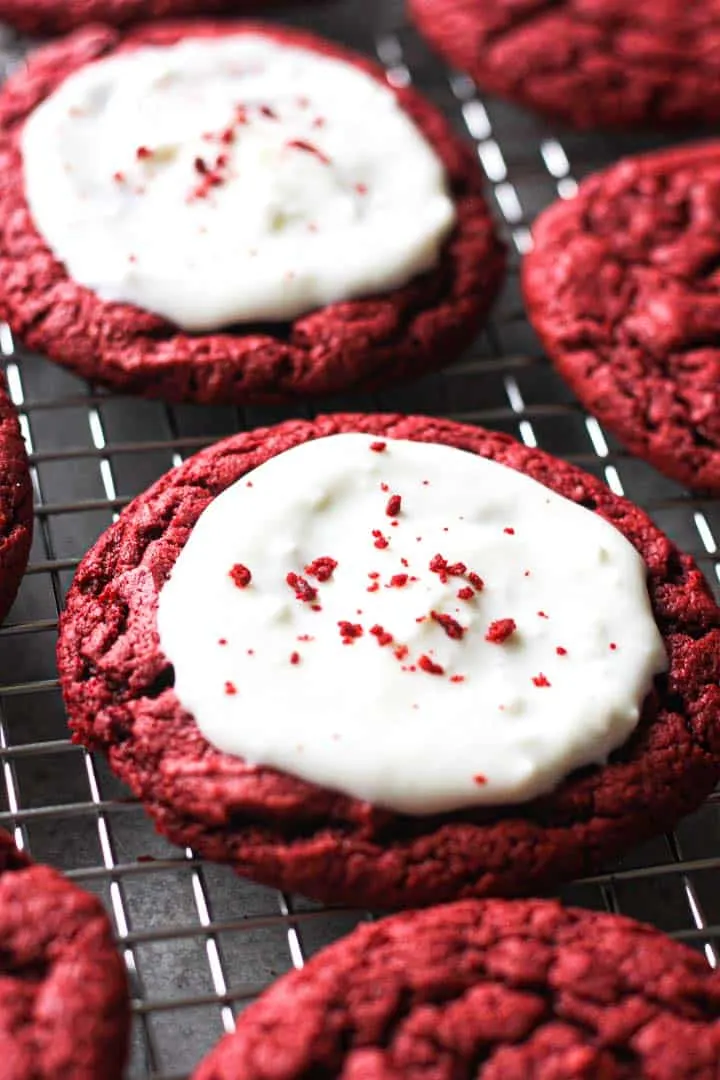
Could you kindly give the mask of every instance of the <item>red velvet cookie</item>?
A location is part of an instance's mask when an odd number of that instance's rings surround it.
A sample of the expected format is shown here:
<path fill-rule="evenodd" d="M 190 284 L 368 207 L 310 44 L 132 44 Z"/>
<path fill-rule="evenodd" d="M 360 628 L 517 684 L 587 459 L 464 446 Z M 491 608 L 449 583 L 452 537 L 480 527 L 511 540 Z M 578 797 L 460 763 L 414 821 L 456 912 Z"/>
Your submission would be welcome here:
<path fill-rule="evenodd" d="M 410 0 L 410 10 L 419 28 L 448 61 L 471 75 L 479 87 L 579 128 L 663 126 L 718 122 L 720 108 L 713 90 L 720 75 L 720 5 L 717 0 L 664 0 L 659 4 L 628 4 L 618 0 L 433 0 Z"/>
<path fill-rule="evenodd" d="M 14 408 L 7 394 L 4 380 L 0 377 L 0 619 L 4 618 L 13 602 L 27 563 L 32 536 L 33 516 L 32 489 L 25 447 Z"/>
<path fill-rule="evenodd" d="M 110 926 L 101 903 L 46 866 L 35 865 L 15 848 L 6 833 L 0 833 L 0 1040 L 3 1080 L 121 1080 L 126 1059 L 130 1019 L 125 967 L 114 946 Z"/>
<path fill-rule="evenodd" d="M 427 904 L 472 895 L 527 893 L 597 869 L 604 859 L 671 825 L 703 801 L 720 775 L 720 613 L 700 572 L 642 513 L 591 476 L 502 434 L 425 417 L 337 415 L 242 433 L 197 454 L 132 502 L 80 564 L 62 619 L 58 648 L 59 675 L 75 741 L 106 752 L 112 768 L 140 798 L 162 833 L 212 859 L 231 863 L 238 872 L 266 883 L 331 901 L 379 907 Z M 348 431 L 445 444 L 485 456 L 524 473 L 612 522 L 638 550 L 647 564 L 649 595 L 669 656 L 669 674 L 657 680 L 633 737 L 601 768 L 585 769 L 570 776 L 550 795 L 525 804 L 413 817 L 387 811 L 265 767 L 254 767 L 209 745 L 174 693 L 174 671 L 160 650 L 156 616 L 158 595 L 201 512 L 230 484 L 268 459 L 307 440 Z"/>
<path fill-rule="evenodd" d="M 194 1073 L 193 1080 L 267 1080 L 299 1080 L 306 1077 L 333 1076 L 356 1080 L 449 1080 L 456 1077 L 507 1080 L 716 1080 L 720 1063 L 720 976 L 711 970 L 701 956 L 646 925 L 622 917 L 558 905 L 555 901 L 468 901 L 394 916 L 362 927 L 313 958 L 305 967 L 282 978 L 241 1016 L 236 1032 L 225 1037 Z"/>
<path fill-rule="evenodd" d="M 496 236 L 482 193 L 482 179 L 471 149 L 456 137 L 440 113 L 410 89 L 395 89 L 398 101 L 443 162 L 456 211 L 456 227 L 444 246 L 438 266 L 395 291 L 372 298 L 333 304 L 285 324 L 248 326 L 192 335 L 139 308 L 105 301 L 70 279 L 35 228 L 26 199 L 19 140 L 25 118 L 71 73 L 95 59 L 148 44 L 169 45 L 185 38 L 259 30 L 275 39 L 347 61 L 384 82 L 383 72 L 360 57 L 302 32 L 243 24 L 187 23 L 147 26 L 123 37 L 108 29 L 88 29 L 37 52 L 24 70 L 11 78 L 0 95 L 0 311 L 23 341 L 84 376 L 118 389 L 173 400 L 250 402 L 276 400 L 338 391 L 358 386 L 369 388 L 448 363 L 473 341 L 502 280 L 505 251 Z"/>
<path fill-rule="evenodd" d="M 175 18 L 195 15 L 206 16 L 217 12 L 240 13 L 257 11 L 271 6 L 274 0 L 0 0 L 0 19 L 26 33 L 38 35 L 62 33 L 93 23 L 102 23 L 113 26 L 124 26 L 134 23 L 166 18 Z"/>
<path fill-rule="evenodd" d="M 720 492 L 720 143 L 708 143 L 630 158 L 583 182 L 575 199 L 557 203 L 539 217 L 534 229 L 535 245 L 523 265 L 523 284 L 529 317 L 556 367 L 589 411 L 599 418 L 629 449 L 675 479 L 698 491 Z"/>

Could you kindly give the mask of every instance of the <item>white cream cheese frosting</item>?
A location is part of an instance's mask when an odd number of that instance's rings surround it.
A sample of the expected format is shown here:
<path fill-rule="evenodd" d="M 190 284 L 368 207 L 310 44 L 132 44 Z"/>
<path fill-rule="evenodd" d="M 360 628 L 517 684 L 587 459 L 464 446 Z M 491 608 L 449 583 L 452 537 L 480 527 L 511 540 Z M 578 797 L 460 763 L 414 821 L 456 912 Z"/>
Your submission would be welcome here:
<path fill-rule="evenodd" d="M 255 33 L 208 39 L 187 39 L 173 46 L 144 48 L 97 61 L 73 74 L 30 115 L 21 137 L 27 198 L 36 226 L 72 278 L 107 300 L 133 303 L 192 331 L 211 330 L 234 323 L 288 320 L 325 305 L 396 288 L 433 266 L 456 217 L 441 160 L 399 105 L 392 91 L 352 64 Z"/>
<path fill-rule="evenodd" d="M 647 598 L 644 562 L 629 542 L 608 522 L 512 469 L 448 446 L 344 434 L 312 441 L 280 454 L 229 487 L 203 511 L 159 596 L 158 623 L 161 647 L 175 667 L 175 691 L 208 740 L 221 750 L 397 811 L 415 815 L 527 800 L 551 790 L 574 768 L 602 762 L 632 734 L 654 676 L 666 668 L 666 653 Z"/>

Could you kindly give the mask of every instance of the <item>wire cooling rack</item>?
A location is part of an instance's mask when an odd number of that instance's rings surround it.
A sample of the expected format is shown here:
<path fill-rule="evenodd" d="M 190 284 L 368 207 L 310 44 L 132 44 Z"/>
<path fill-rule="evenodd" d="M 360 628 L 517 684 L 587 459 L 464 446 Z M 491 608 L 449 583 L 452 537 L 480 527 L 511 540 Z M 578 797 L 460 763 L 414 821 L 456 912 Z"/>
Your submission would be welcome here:
<path fill-rule="evenodd" d="M 57 614 L 79 558 L 133 496 L 193 451 L 231 432 L 286 418 L 289 409 L 171 406 L 108 395 L 19 347 L 6 327 L 0 327 L 0 353 L 30 452 L 36 505 L 36 531 L 30 566 L 11 615 L 0 631 L 0 821 L 35 858 L 55 865 L 107 903 L 130 974 L 135 1018 L 129 1080 L 181 1080 L 269 982 L 369 916 L 361 911 L 331 910 L 238 879 L 226 868 L 206 864 L 160 840 L 138 806 L 100 760 L 69 744 L 54 660 Z M 287 12 L 287 21 L 313 28 L 379 58 L 392 85 L 414 83 L 440 105 L 474 144 L 487 179 L 488 195 L 513 252 L 508 282 L 487 331 L 463 360 L 445 372 L 384 394 L 325 400 L 323 408 L 420 410 L 501 429 L 583 466 L 644 507 L 683 548 L 693 554 L 718 592 L 720 503 L 695 497 L 627 455 L 580 409 L 544 358 L 524 317 L 517 282 L 517 260 L 531 245 L 530 222 L 554 198 L 573 196 L 578 178 L 627 152 L 660 144 L 660 140 L 581 136 L 547 127 L 530 115 L 480 95 L 467 77 L 446 71 L 409 27 L 398 0 L 338 0 Z M 672 834 L 655 840 L 601 874 L 563 890 L 564 900 L 647 919 L 703 952 L 713 967 L 720 956 L 720 796 L 719 792 Z M 26 43 L 0 30 L 0 63 L 6 72 L 23 61 Z"/>

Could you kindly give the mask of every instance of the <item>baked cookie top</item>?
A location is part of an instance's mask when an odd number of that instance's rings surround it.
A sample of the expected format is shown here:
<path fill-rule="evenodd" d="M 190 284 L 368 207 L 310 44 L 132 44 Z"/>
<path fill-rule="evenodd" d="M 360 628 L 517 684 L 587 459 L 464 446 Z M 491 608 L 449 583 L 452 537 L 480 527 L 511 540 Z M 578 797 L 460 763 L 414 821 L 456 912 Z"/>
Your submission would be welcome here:
<path fill-rule="evenodd" d="M 127 981 L 124 965 L 114 945 L 111 929 L 102 903 L 48 867 L 36 865 L 16 849 L 7 833 L 0 832 L 0 1044 L 3 1052 L 3 1077 L 7 1080 L 58 1080 L 59 1076 L 79 1080 L 120 1080 L 126 1060 L 130 1021 Z"/>
<path fill-rule="evenodd" d="M 575 198 L 555 204 L 541 215 L 534 227 L 534 247 L 523 264 L 523 285 L 528 314 L 555 366 L 589 411 L 599 418 L 632 452 L 696 491 L 720 492 L 720 143 L 709 142 L 630 158 L 583 181 Z"/>
<path fill-rule="evenodd" d="M 720 1056 L 720 978 L 699 955 L 648 926 L 623 917 L 561 906 L 554 901 L 465 901 L 420 912 L 404 913 L 360 928 L 311 959 L 304 969 L 283 977 L 241 1016 L 236 1032 L 225 1037 L 196 1070 L 193 1080 L 227 1080 L 240 1074 L 248 1080 L 265 1079 L 270 1058 L 276 1080 L 326 1075 L 373 1080 L 414 1080 L 471 1076 L 492 1080 L 715 1080 Z"/>
<path fill-rule="evenodd" d="M 410 13 L 428 39 L 451 64 L 469 73 L 480 87 L 581 129 L 658 127 L 717 123 L 720 110 L 713 88 L 720 73 L 720 6 L 717 0 L 665 0 L 661 5 L 628 4 L 618 0 L 485 0 L 410 0 Z"/>

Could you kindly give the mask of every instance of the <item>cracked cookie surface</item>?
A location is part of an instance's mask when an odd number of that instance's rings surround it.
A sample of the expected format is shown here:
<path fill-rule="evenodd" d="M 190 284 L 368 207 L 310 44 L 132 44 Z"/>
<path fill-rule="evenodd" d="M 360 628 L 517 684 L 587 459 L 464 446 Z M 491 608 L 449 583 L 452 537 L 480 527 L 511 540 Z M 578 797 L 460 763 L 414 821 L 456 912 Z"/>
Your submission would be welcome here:
<path fill-rule="evenodd" d="M 8 395 L 4 379 L 0 377 L 0 621 L 4 618 L 14 601 L 21 579 L 26 567 L 32 538 L 33 516 L 32 487 L 29 473 L 27 456 L 16 413 Z"/>
<path fill-rule="evenodd" d="M 121 1080 L 131 1025 L 125 967 L 115 948 L 108 920 L 100 900 L 81 890 L 50 867 L 36 865 L 16 849 L 8 835 L 0 831 L 0 1039 L 3 1080 Z"/>
<path fill-rule="evenodd" d="M 720 495 L 720 142 L 711 142 L 627 159 L 583 181 L 575 198 L 554 205 L 540 216 L 534 228 L 535 245 L 523 264 L 523 288 L 530 319 L 555 366 L 586 407 L 634 453 L 692 489 Z"/>
<path fill-rule="evenodd" d="M 284 977 L 241 1015 L 236 1032 L 225 1037 L 195 1072 L 193 1080 L 229 1080 L 240 1075 L 246 1080 L 291 1080 L 320 1075 L 352 1080 L 688 1080 L 716 1080 L 720 1058 L 720 978 L 699 955 L 648 926 L 623 917 L 561 906 L 554 901 L 469 901 L 396 916 L 361 928 L 311 959 L 304 969 Z"/>
<path fill-rule="evenodd" d="M 68 75 L 96 59 L 144 45 L 171 45 L 184 38 L 259 31 L 279 41 L 347 61 L 384 83 L 384 72 L 356 55 L 303 32 L 249 24 L 201 22 L 159 24 L 122 35 L 108 29 L 90 28 L 35 52 L 24 69 L 9 80 L 0 95 L 0 313 L 24 342 L 81 375 L 120 390 L 173 401 L 226 402 L 276 401 L 361 387 L 368 389 L 447 364 L 474 340 L 503 278 L 505 257 L 482 193 L 482 177 L 472 149 L 454 134 L 441 114 L 412 90 L 395 89 L 398 100 L 444 164 L 457 216 L 455 229 L 444 246 L 437 266 L 399 289 L 374 297 L 329 305 L 286 324 L 246 326 L 199 334 L 184 333 L 158 316 L 131 305 L 106 302 L 71 279 L 35 228 L 26 199 L 19 139 L 25 119 Z"/>
<path fill-rule="evenodd" d="M 714 90 L 720 75 L 720 3 L 716 0 L 667 0 L 653 4 L 628 4 L 621 0 L 410 0 L 411 15 L 433 46 L 453 65 L 469 73 L 479 87 L 581 129 L 716 124 L 720 116 L 720 104 Z"/>
<path fill-rule="evenodd" d="M 0 19 L 28 34 L 39 35 L 63 33 L 94 23 L 102 23 L 112 26 L 125 26 L 140 22 L 197 15 L 206 16 L 216 13 L 251 14 L 274 6 L 275 0 L 0 0 Z"/>
<path fill-rule="evenodd" d="M 141 800 L 162 833 L 212 859 L 231 863 L 239 873 L 268 884 L 331 901 L 380 908 L 427 904 L 463 897 L 536 891 L 597 868 L 603 859 L 668 826 L 701 803 L 720 775 L 720 613 L 700 572 L 637 508 L 582 471 L 499 433 L 427 417 L 337 415 L 244 432 L 197 454 L 134 500 L 82 561 L 67 600 L 57 651 L 61 684 L 75 740 L 105 752 L 112 768 Z M 645 703 L 634 737 L 601 768 L 585 769 L 567 778 L 551 795 L 527 804 L 410 818 L 222 753 L 208 743 L 173 691 L 173 670 L 160 650 L 156 619 L 158 595 L 200 514 L 212 499 L 250 470 L 279 453 L 308 440 L 347 431 L 442 443 L 477 453 L 518 470 L 603 516 L 626 536 L 647 563 L 649 597 L 669 655 L 669 669 Z"/>

